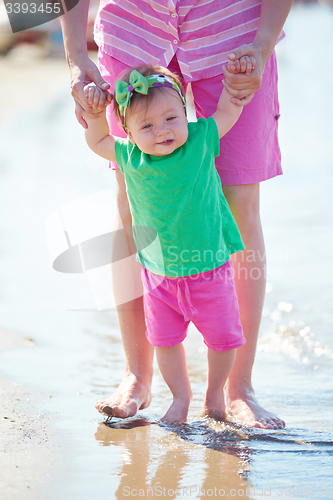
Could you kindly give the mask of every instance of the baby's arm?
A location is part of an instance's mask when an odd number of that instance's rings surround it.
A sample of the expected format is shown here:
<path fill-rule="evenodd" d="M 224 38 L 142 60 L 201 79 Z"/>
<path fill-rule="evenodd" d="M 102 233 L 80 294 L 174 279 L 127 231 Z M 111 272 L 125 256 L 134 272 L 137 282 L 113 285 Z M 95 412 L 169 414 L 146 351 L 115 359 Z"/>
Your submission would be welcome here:
<path fill-rule="evenodd" d="M 94 107 L 94 109 L 101 109 L 100 113 L 92 115 L 85 113 L 83 118 L 86 120 L 88 127 L 85 131 L 85 135 L 86 141 L 91 150 L 100 156 L 110 161 L 116 161 L 115 154 L 115 140 L 113 136 L 109 134 L 109 127 L 106 118 L 106 110 L 104 106 L 105 97 L 104 92 L 95 86 L 87 85 L 84 89 L 84 93 L 87 99 L 88 103 Z"/>
<path fill-rule="evenodd" d="M 224 87 L 223 89 L 217 105 L 217 109 L 212 117 L 216 123 L 218 130 L 220 139 L 233 127 L 233 126 L 237 121 L 242 111 L 244 105 L 248 104 L 252 100 L 254 93 L 242 99 L 234 98 Z"/>
<path fill-rule="evenodd" d="M 227 65 L 227 67 L 228 71 L 234 74 L 239 73 L 245 73 L 246 75 L 250 75 L 251 71 L 255 69 L 256 63 L 256 59 L 252 56 L 244 56 L 239 59 L 233 61 L 229 61 Z"/>

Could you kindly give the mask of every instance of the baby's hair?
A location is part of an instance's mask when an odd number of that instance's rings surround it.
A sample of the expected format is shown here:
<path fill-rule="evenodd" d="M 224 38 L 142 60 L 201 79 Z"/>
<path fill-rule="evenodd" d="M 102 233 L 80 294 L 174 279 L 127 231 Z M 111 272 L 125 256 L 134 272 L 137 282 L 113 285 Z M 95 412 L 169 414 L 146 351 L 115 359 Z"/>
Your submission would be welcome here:
<path fill-rule="evenodd" d="M 131 68 L 122 73 L 119 79 L 125 82 L 129 83 L 129 79 L 130 75 L 135 68 L 138 72 L 145 77 L 158 74 L 159 75 L 164 75 L 170 77 L 178 86 L 183 96 L 185 97 L 184 89 L 181 81 L 178 75 L 161 66 L 157 65 L 144 65 L 133 68 Z M 130 108 L 138 102 L 142 102 L 142 105 L 147 108 L 157 92 L 165 92 L 165 88 L 169 87 L 157 86 L 159 87 L 150 87 L 147 95 L 142 94 L 134 91 L 130 101 Z M 117 99 L 113 99 L 113 107 L 116 120 L 122 125 L 122 123 L 119 111 L 119 106 L 116 100 Z"/>

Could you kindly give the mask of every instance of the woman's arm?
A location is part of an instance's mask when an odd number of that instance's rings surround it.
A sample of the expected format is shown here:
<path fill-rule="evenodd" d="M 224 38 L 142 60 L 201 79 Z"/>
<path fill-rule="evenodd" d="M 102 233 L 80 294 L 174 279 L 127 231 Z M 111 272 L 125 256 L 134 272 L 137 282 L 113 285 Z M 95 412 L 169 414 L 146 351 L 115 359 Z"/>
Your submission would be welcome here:
<path fill-rule="evenodd" d="M 87 124 L 83 117 L 84 112 L 92 115 L 97 112 L 94 108 L 88 105 L 83 93 L 83 89 L 86 84 L 93 82 L 102 90 L 107 90 L 110 86 L 102 77 L 96 65 L 89 59 L 87 49 L 86 36 L 88 15 L 90 0 L 80 0 L 75 7 L 61 17 L 61 22 L 66 56 L 71 75 L 71 83 L 72 95 L 75 101 L 75 113 L 78 120 L 81 125 L 86 128 Z M 109 103 L 112 99 L 108 94 L 106 99 Z"/>
<path fill-rule="evenodd" d="M 260 88 L 263 74 L 266 64 L 273 51 L 280 33 L 287 18 L 294 0 L 262 0 L 259 26 L 253 43 L 243 45 L 228 55 L 230 62 L 227 66 L 223 66 L 223 71 L 225 78 L 224 84 L 227 90 L 235 97 L 240 99 L 254 92 Z M 256 62 L 255 66 L 250 75 L 242 73 L 233 74 L 232 61 L 239 59 L 246 55 L 254 58 Z"/>
<path fill-rule="evenodd" d="M 282 30 L 293 3 L 293 0 L 262 0 L 260 17 L 258 30 L 252 45 L 253 49 L 259 51 L 264 62 L 266 64 L 274 49 L 279 36 Z"/>

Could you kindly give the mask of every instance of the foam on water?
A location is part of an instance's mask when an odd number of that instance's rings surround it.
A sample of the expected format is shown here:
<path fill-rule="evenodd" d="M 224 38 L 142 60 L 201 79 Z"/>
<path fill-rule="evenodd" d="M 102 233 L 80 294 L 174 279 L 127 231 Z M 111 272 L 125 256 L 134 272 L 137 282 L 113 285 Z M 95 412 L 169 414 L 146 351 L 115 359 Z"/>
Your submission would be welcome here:
<path fill-rule="evenodd" d="M 324 345 L 316 339 L 315 333 L 311 331 L 311 327 L 301 320 L 293 320 L 288 321 L 288 315 L 293 309 L 292 303 L 280 302 L 277 307 L 272 312 L 264 311 L 264 314 L 273 324 L 269 331 L 260 337 L 258 344 L 258 352 L 264 351 L 276 353 L 280 353 L 298 362 L 308 366 L 317 371 L 320 367 L 330 367 L 333 359 L 333 349 L 326 345 Z"/>

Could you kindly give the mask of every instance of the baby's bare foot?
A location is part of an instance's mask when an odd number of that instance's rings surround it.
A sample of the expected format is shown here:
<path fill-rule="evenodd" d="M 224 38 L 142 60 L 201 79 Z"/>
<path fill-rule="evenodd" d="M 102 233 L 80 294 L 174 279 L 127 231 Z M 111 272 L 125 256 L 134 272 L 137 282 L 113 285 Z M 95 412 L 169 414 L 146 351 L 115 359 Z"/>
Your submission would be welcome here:
<path fill-rule="evenodd" d="M 226 419 L 226 415 L 225 411 L 221 412 L 222 411 L 212 408 L 208 408 L 205 406 L 204 405 L 200 413 L 200 417 L 206 417 L 214 419 L 217 421 L 225 421 Z"/>
<path fill-rule="evenodd" d="M 234 416 L 238 423 L 251 427 L 267 429 L 279 429 L 285 427 L 285 422 L 274 414 L 264 409 L 255 399 L 254 392 L 249 390 L 250 391 L 244 391 L 236 397 L 227 396 L 227 405 L 228 413 Z"/>
<path fill-rule="evenodd" d="M 224 391 L 213 392 L 207 391 L 206 396 L 203 407 L 200 414 L 200 417 L 207 417 L 212 418 L 218 421 L 223 421 L 226 417 L 226 410 L 224 398 Z"/>
<path fill-rule="evenodd" d="M 187 416 L 191 398 L 174 398 L 173 402 L 167 412 L 159 421 L 163 423 L 176 424 L 185 423 L 187 420 Z"/>
<path fill-rule="evenodd" d="M 132 374 L 130 374 L 125 376 L 115 393 L 109 398 L 97 401 L 95 406 L 98 411 L 103 414 L 111 415 L 118 418 L 127 418 L 135 415 L 137 411 L 148 407 L 151 401 L 150 383 L 142 383 Z"/>

